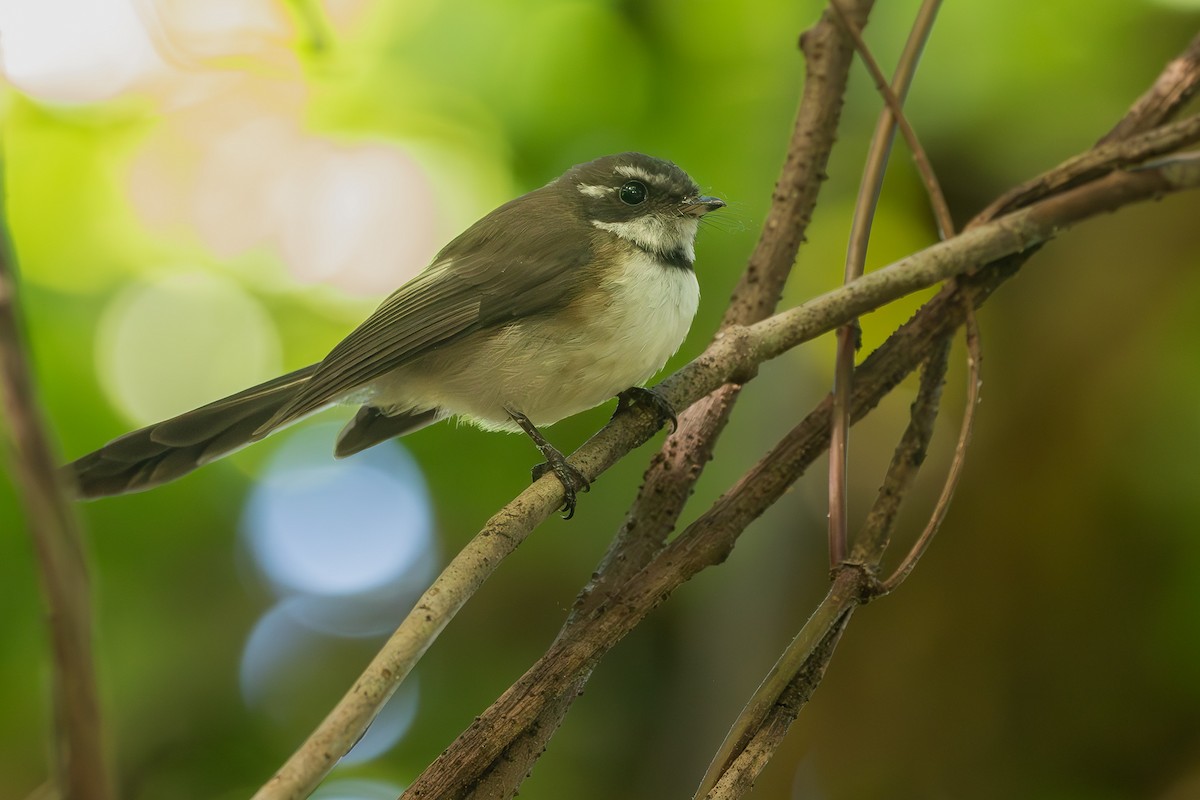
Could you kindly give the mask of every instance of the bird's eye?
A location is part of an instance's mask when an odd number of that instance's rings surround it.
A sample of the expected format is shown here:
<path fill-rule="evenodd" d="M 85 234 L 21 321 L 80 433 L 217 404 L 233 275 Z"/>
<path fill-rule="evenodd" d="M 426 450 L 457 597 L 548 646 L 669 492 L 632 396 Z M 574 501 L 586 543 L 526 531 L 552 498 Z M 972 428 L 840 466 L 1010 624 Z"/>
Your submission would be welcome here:
<path fill-rule="evenodd" d="M 645 201 L 648 191 L 644 183 L 634 180 L 625 183 L 621 188 L 619 194 L 620 199 L 627 205 L 637 205 Z"/>

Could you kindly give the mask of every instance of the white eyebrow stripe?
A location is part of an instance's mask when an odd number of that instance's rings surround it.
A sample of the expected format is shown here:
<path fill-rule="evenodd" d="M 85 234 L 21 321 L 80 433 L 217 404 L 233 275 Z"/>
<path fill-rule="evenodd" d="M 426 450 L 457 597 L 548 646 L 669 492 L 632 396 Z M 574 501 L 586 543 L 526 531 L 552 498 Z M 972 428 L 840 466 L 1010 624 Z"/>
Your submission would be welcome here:
<path fill-rule="evenodd" d="M 650 172 L 636 165 L 618 165 L 614 170 L 618 175 L 622 175 L 629 178 L 635 178 L 661 186 L 666 184 L 663 177 Z"/>
<path fill-rule="evenodd" d="M 576 186 L 579 192 L 587 196 L 597 198 L 602 198 L 613 193 L 615 191 L 614 187 L 595 185 L 590 185 L 581 183 Z"/>

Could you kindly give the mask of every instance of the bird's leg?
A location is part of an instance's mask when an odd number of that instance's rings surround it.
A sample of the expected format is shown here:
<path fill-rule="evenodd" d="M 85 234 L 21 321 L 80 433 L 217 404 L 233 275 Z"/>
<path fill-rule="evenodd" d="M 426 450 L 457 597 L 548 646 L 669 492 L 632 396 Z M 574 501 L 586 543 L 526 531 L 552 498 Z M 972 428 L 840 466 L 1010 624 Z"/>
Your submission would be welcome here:
<path fill-rule="evenodd" d="M 577 493 L 581 491 L 586 492 L 590 490 L 590 481 L 576 468 L 567 462 L 566 458 L 558 449 L 551 445 L 525 415 L 510 408 L 505 408 L 508 415 L 530 438 L 547 461 L 532 468 L 532 477 L 535 482 L 549 471 L 553 471 L 561 483 L 564 491 L 563 519 L 569 519 L 573 516 L 576 504 Z"/>
<path fill-rule="evenodd" d="M 672 434 L 678 429 L 677 415 L 671 404 L 658 392 L 652 389 L 634 386 L 617 394 L 618 404 L 613 416 L 614 418 L 622 411 L 638 404 L 647 406 L 656 413 L 660 427 L 669 421 Z"/>

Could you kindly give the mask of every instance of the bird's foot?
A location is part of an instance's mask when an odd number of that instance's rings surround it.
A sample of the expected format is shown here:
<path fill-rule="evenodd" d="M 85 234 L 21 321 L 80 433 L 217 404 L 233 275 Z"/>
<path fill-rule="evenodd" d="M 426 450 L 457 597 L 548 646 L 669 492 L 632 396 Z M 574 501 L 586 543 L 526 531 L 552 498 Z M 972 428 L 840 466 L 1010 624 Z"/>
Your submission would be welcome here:
<path fill-rule="evenodd" d="M 658 392 L 654 390 L 635 386 L 623 391 L 617 395 L 618 403 L 617 408 L 614 413 L 614 418 L 622 411 L 635 405 L 641 405 L 649 407 L 656 415 L 660 426 L 670 423 L 672 434 L 678 429 L 678 422 L 676 412 L 670 403 Z"/>
<path fill-rule="evenodd" d="M 564 496 L 562 508 L 564 521 L 573 517 L 579 492 L 588 492 L 590 488 L 590 482 L 582 472 L 570 464 L 560 452 L 552 448 L 542 451 L 549 461 L 534 466 L 531 471 L 534 483 L 549 472 L 553 472 L 563 486 Z"/>
<path fill-rule="evenodd" d="M 574 516 L 578 492 L 586 492 L 590 490 L 590 482 L 582 472 L 570 464 L 562 453 L 549 443 L 532 422 L 522 413 L 510 408 L 505 408 L 510 417 L 531 439 L 545 458 L 546 462 L 535 466 L 531 471 L 533 481 L 535 482 L 552 470 L 563 486 L 564 500 L 561 509 L 564 513 L 563 519 L 570 519 Z"/>

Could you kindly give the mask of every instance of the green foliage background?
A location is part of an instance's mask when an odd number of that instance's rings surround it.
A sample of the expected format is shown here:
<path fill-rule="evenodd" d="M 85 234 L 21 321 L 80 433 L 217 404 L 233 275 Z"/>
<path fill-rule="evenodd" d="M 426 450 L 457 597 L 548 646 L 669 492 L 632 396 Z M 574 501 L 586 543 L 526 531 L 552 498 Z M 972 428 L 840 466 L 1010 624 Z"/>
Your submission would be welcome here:
<path fill-rule="evenodd" d="M 983 309 L 985 396 L 965 478 L 941 537 L 902 592 L 858 612 L 818 694 L 755 790 L 754 797 L 1188 798 L 1200 793 L 1200 310 L 1200 201 L 1184 195 L 1085 224 L 1048 247 Z M 302 127 L 313 138 L 436 148 L 459 193 L 443 210 L 446 238 L 489 207 L 602 153 L 638 149 L 675 160 L 731 205 L 698 242 L 702 310 L 674 367 L 701 352 L 759 232 L 804 78 L 796 37 L 819 13 L 819 2 L 424 0 L 372 4 L 318 48 L 301 6 L 288 6 L 299 73 L 277 79 L 254 59 L 208 63 L 199 68 L 255 77 L 264 96 L 303 90 Z M 365 664 L 374 641 L 344 643 L 322 660 L 282 720 L 249 709 L 237 687 L 239 652 L 270 597 L 244 567 L 236 530 L 246 495 L 275 440 L 153 492 L 82 505 L 93 562 L 102 689 L 124 798 L 244 797 L 269 776 Z M 3 102 L 8 208 L 20 264 L 23 316 L 46 412 L 66 458 L 79 455 L 134 426 L 106 394 L 94 343 L 104 310 L 133 280 L 197 271 L 223 276 L 259 301 L 278 331 L 286 368 L 315 361 L 377 302 L 290 280 L 272 246 L 219 255 L 188 227 L 150 225 L 129 200 L 129 170 L 171 111 L 137 92 L 92 105 L 50 105 L 6 89 Z M 825 589 L 823 469 L 816 469 L 749 532 L 728 563 L 697 578 L 607 658 L 521 794 L 533 798 L 659 798 L 689 794 L 732 718 Z M 1180 2 L 947 2 L 911 96 L 910 113 L 962 222 L 1002 190 L 1091 145 L 1200 27 L 1196 6 Z M 383 757 L 338 773 L 403 785 L 544 649 L 622 518 L 653 446 L 647 446 L 599 480 L 572 522 L 549 521 L 456 619 L 419 667 L 420 709 L 410 733 Z M 31 552 L 11 480 L 0 479 L 0 797 L 24 797 L 45 778 L 48 747 L 47 647 Z M 535 455 L 525 440 L 443 424 L 403 440 L 427 474 L 443 560 L 524 484 Z M 768 366 L 748 390 L 696 495 L 690 520 L 828 390 L 832 343 L 822 339 Z M 863 152 L 880 103 L 857 66 L 829 179 L 784 305 L 836 286 Z M 894 157 L 869 260 L 879 266 L 933 241 L 930 217 L 908 158 Z M 865 510 L 907 410 L 912 387 L 904 387 L 853 434 L 854 509 Z M 962 397 L 960 372 L 951 377 L 947 417 L 908 522 L 918 528 L 945 466 Z M 916 3 L 879 3 L 868 37 L 882 63 L 894 63 Z M 914 297 L 864 319 L 866 347 L 875 346 L 918 305 Z M 569 449 L 603 424 L 609 407 L 555 425 L 551 438 Z M 163 326 L 163 350 L 200 332 Z"/>

